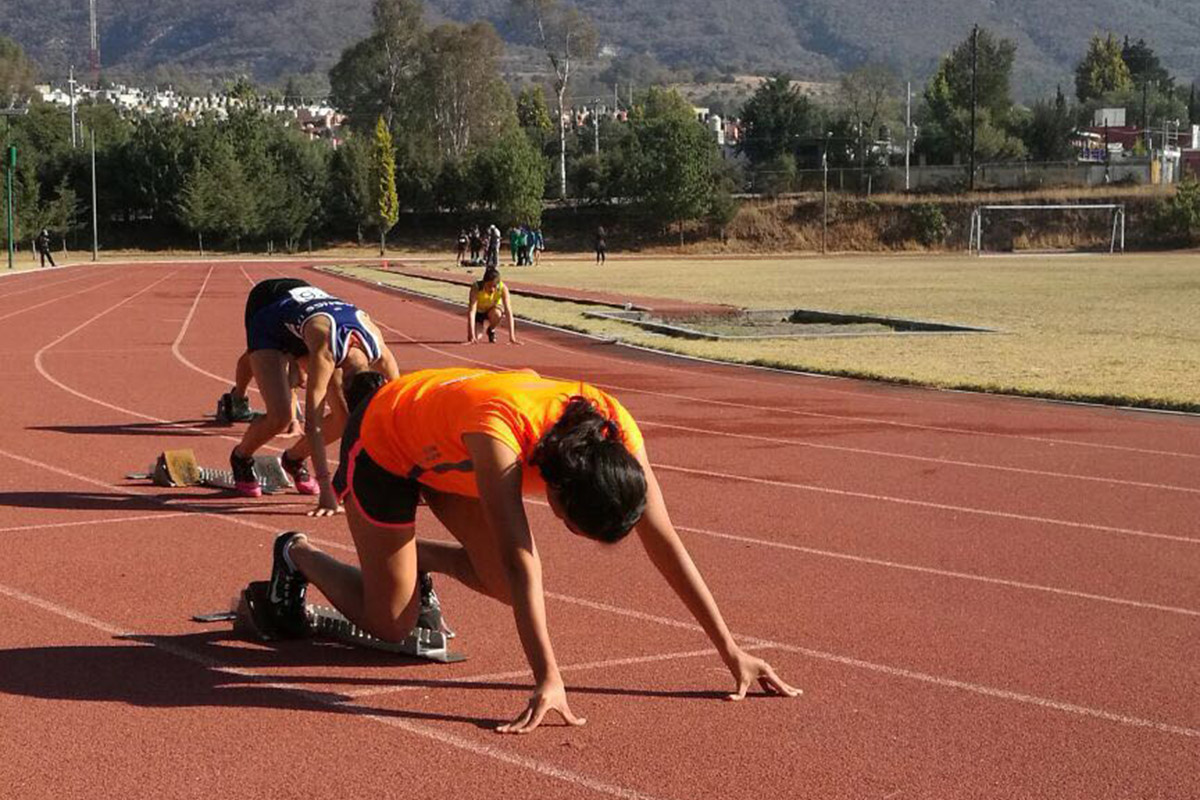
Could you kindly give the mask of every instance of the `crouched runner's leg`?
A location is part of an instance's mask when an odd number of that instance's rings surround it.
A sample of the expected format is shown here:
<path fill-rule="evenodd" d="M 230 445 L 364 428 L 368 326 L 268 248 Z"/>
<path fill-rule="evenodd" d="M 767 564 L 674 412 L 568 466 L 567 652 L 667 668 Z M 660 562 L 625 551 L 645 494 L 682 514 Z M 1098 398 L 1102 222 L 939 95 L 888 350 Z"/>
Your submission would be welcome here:
<path fill-rule="evenodd" d="M 299 572 L 321 591 L 337 609 L 353 623 L 377 638 L 397 642 L 407 638 L 416 624 L 420 607 L 417 585 L 417 557 L 414 525 L 381 525 L 366 517 L 352 496 L 346 506 L 347 518 L 359 560 L 357 567 L 337 560 L 315 547 L 303 536 L 295 537 L 285 554 Z"/>

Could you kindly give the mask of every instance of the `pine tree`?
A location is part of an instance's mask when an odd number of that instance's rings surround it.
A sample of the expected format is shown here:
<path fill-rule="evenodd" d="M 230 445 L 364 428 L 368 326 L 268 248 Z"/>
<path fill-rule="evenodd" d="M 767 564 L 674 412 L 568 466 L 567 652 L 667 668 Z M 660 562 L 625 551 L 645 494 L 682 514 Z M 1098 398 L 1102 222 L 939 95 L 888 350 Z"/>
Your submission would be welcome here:
<path fill-rule="evenodd" d="M 381 114 L 377 120 L 372 157 L 372 163 L 376 196 L 376 211 L 380 234 L 380 255 L 386 255 L 386 235 L 399 220 L 399 204 L 396 186 L 396 174 L 395 153 L 391 134 Z"/>

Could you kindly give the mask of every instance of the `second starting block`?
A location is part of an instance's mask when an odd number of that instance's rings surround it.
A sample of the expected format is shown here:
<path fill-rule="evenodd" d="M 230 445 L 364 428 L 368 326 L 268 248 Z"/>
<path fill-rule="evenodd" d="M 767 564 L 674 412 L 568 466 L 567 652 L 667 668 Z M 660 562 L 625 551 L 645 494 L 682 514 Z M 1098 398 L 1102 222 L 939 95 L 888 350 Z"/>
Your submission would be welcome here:
<path fill-rule="evenodd" d="M 200 467 L 192 449 L 166 450 L 158 456 L 155 462 L 142 473 L 130 473 L 125 476 L 130 479 L 150 480 L 156 485 L 166 487 L 197 486 L 208 486 L 216 488 L 233 489 L 235 485 L 232 470 Z M 279 493 L 292 488 L 294 484 L 283 468 L 278 457 L 267 455 L 256 455 L 254 459 L 256 474 L 263 492 L 267 494 Z"/>

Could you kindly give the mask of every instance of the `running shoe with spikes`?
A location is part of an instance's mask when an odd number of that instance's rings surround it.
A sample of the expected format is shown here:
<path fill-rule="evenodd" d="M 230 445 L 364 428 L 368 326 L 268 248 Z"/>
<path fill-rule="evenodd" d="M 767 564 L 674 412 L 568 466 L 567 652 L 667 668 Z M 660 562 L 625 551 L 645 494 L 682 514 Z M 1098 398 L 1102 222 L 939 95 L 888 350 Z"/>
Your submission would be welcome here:
<path fill-rule="evenodd" d="M 284 452 L 281 456 L 280 462 L 282 467 L 292 479 L 299 494 L 307 495 L 317 495 L 320 491 L 319 483 L 312 477 L 307 468 L 305 459 L 293 460 Z"/>
<path fill-rule="evenodd" d="M 490 343 L 495 343 L 497 339 L 495 328 L 487 328 L 487 338 Z"/>
<path fill-rule="evenodd" d="M 255 464 L 253 456 L 239 456 L 235 448 L 230 455 L 230 460 L 234 481 L 234 489 L 238 494 L 248 497 L 261 497 L 262 489 L 255 471 Z"/>
<path fill-rule="evenodd" d="M 420 595 L 420 610 L 416 624 L 417 628 L 425 629 L 444 633 L 449 638 L 454 638 L 455 634 L 446 624 L 441 609 L 440 601 L 434 589 L 431 574 L 421 571 L 418 575 L 418 588 Z"/>
<path fill-rule="evenodd" d="M 276 536 L 273 548 L 273 562 L 268 597 L 272 622 L 279 635 L 288 638 L 303 638 L 311 633 L 305 602 L 308 582 L 304 575 L 290 565 L 285 551 L 302 533 L 294 531 L 287 531 Z"/>

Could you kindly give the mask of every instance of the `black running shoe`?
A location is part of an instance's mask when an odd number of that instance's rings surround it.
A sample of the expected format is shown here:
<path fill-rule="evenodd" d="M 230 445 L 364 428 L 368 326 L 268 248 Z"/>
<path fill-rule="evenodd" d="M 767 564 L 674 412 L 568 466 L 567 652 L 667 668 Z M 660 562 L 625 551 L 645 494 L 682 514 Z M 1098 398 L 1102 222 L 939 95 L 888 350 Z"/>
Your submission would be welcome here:
<path fill-rule="evenodd" d="M 421 572 L 418 575 L 418 588 L 420 595 L 420 611 L 415 627 L 444 633 L 451 638 L 455 635 L 446 625 L 441 610 L 440 601 L 433 587 L 432 577 L 429 573 Z"/>
<path fill-rule="evenodd" d="M 239 456 L 235 448 L 230 455 L 230 461 L 233 477 L 235 491 L 242 496 L 251 497 L 259 497 L 263 494 L 255 469 L 255 462 L 253 456 L 247 457 Z"/>
<path fill-rule="evenodd" d="M 251 422 L 255 417 L 255 413 L 251 410 L 249 398 L 244 396 L 240 397 L 231 394 L 229 395 L 230 401 L 228 419 L 232 422 Z"/>
<path fill-rule="evenodd" d="M 310 634 L 310 627 L 305 606 L 307 579 L 299 572 L 289 567 L 283 555 L 285 547 L 297 537 L 304 535 L 295 531 L 288 531 L 278 535 L 274 543 L 273 552 L 273 561 L 268 598 L 273 623 L 280 635 L 289 638 L 301 638 Z"/>
<path fill-rule="evenodd" d="M 487 328 L 487 338 L 490 343 L 495 343 L 497 338 L 496 336 L 496 332 L 494 328 Z"/>

